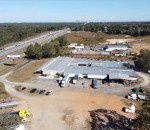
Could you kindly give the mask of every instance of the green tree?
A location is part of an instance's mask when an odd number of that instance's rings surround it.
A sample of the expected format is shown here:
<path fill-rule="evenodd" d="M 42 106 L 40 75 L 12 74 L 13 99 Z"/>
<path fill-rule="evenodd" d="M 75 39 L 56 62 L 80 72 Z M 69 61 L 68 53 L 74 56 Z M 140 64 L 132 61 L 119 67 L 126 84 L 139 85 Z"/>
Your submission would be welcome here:
<path fill-rule="evenodd" d="M 57 39 L 59 42 L 61 47 L 66 46 L 68 42 L 66 37 L 64 36 L 60 36 L 62 37 L 58 37 Z"/>
<path fill-rule="evenodd" d="M 40 45 L 37 43 L 34 44 L 36 45 L 31 45 L 27 47 L 27 49 L 25 53 L 28 58 L 38 59 L 42 58 L 42 49 L 41 45 Z"/>
<path fill-rule="evenodd" d="M 135 120 L 133 125 L 138 129 L 145 130 L 149 130 L 150 126 L 150 99 L 149 100 L 144 102 L 142 106 L 142 109 L 137 112 L 137 118 Z M 150 94 L 148 94 L 149 98 L 150 98 Z"/>
<path fill-rule="evenodd" d="M 148 72 L 146 71 L 150 70 L 150 50 L 141 50 L 139 55 L 135 57 L 135 66 L 141 71 Z"/>
<path fill-rule="evenodd" d="M 32 44 L 28 46 L 25 53 L 28 58 L 34 58 L 35 54 L 34 47 Z"/>
<path fill-rule="evenodd" d="M 50 44 L 52 43 L 48 43 L 42 46 L 43 56 L 43 57 L 48 58 L 48 57 L 52 57 L 56 54 L 55 50 L 54 45 Z"/>
<path fill-rule="evenodd" d="M 40 44 L 36 43 L 35 44 L 34 48 L 35 54 L 35 58 L 37 59 L 41 59 L 43 55 L 42 51 L 43 52 L 42 50 L 42 46 Z"/>

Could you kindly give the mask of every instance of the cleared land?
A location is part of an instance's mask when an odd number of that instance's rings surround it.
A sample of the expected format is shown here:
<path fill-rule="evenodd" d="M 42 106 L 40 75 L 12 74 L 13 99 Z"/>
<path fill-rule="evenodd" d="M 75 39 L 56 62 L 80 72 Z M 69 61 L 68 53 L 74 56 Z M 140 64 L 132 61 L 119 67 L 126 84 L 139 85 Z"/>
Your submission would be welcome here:
<path fill-rule="evenodd" d="M 33 73 L 40 67 L 45 63 L 51 59 L 43 59 L 41 60 L 37 60 L 33 61 L 24 67 L 19 69 L 12 73 L 7 77 L 9 79 L 7 80 L 18 82 L 24 82 L 29 80 L 32 79 L 36 78 L 36 77 Z"/>
<path fill-rule="evenodd" d="M 142 49 L 146 49 L 150 50 L 150 36 L 147 36 L 143 37 L 137 38 L 137 41 L 133 42 L 130 43 L 131 47 L 132 47 L 132 51 L 135 53 L 139 54 L 140 50 Z"/>
<path fill-rule="evenodd" d="M 30 112 L 32 113 L 31 122 L 31 126 L 32 130 L 39 130 L 44 129 L 42 130 L 52 129 L 59 130 L 61 126 L 61 130 L 67 130 L 65 129 L 72 130 L 79 129 L 86 130 L 90 129 L 90 127 L 89 123 L 91 120 L 89 111 L 99 109 L 104 109 L 113 110 L 117 111 L 118 114 L 123 115 L 130 118 L 134 118 L 136 114 L 131 114 L 125 113 L 121 111 L 123 106 L 126 106 L 130 103 L 123 98 L 119 96 L 109 95 L 100 93 L 92 89 L 71 89 L 73 88 L 60 89 L 53 94 L 49 96 L 45 96 L 41 97 L 35 96 L 37 97 L 21 94 L 20 92 L 16 92 L 11 90 L 13 88 L 9 88 L 12 95 L 24 99 L 28 104 L 29 109 L 30 107 Z"/>
<path fill-rule="evenodd" d="M 97 44 L 102 44 L 107 43 L 107 40 L 112 39 L 112 41 L 115 39 L 131 39 L 136 41 L 132 41 L 128 43 L 132 47 L 132 51 L 131 52 L 139 54 L 140 50 L 143 49 L 150 49 L 150 36 L 136 37 L 126 37 L 126 35 L 122 35 L 118 34 L 120 35 L 106 34 L 97 33 L 87 32 L 83 32 L 75 33 L 76 32 L 69 34 L 66 35 L 69 42 L 70 43 L 74 43 L 74 42 L 76 43 L 88 45 Z"/>
<path fill-rule="evenodd" d="M 127 35 L 120 35 L 104 34 L 100 33 L 86 32 L 80 32 L 78 33 L 74 33 L 68 34 L 66 35 L 69 42 L 70 43 L 75 43 L 73 42 L 87 45 L 96 44 L 102 43 L 106 42 L 107 39 L 130 39 L 125 37 Z M 129 37 L 132 38 L 134 37 Z"/>

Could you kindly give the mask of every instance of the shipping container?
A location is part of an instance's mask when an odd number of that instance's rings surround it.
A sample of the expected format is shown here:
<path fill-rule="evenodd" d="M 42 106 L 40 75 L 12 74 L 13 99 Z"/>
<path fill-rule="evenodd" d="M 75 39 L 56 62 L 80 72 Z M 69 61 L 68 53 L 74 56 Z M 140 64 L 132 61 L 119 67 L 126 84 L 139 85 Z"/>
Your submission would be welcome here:
<path fill-rule="evenodd" d="M 97 79 L 93 79 L 92 82 L 92 88 L 97 89 Z"/>

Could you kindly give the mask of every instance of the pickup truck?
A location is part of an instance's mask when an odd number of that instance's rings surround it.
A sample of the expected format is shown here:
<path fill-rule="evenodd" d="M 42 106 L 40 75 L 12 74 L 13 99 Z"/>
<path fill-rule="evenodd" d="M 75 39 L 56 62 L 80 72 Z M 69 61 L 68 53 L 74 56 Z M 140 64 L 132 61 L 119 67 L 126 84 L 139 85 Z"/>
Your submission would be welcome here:
<path fill-rule="evenodd" d="M 148 96 L 144 95 L 137 94 L 133 93 L 134 94 L 130 94 L 126 96 L 128 98 L 126 99 L 139 100 L 145 100 L 143 101 L 148 100 Z"/>

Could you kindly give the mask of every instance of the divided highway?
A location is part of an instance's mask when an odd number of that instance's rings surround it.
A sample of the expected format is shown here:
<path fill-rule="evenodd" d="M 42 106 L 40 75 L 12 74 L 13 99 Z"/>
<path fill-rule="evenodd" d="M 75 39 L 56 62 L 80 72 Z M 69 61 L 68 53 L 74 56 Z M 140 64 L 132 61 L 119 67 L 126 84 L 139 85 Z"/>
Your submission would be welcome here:
<path fill-rule="evenodd" d="M 2 50 L 0 50 L 0 56 L 4 56 L 8 54 L 12 54 L 11 53 L 22 49 L 27 47 L 28 46 L 32 44 L 35 44 L 37 42 L 40 44 L 44 43 L 48 41 L 50 41 L 58 37 L 67 33 L 68 30 L 69 32 L 69 29 L 65 29 L 63 30 L 62 30 L 50 32 L 47 34 L 45 34 L 41 36 L 34 38 L 33 39 L 22 42 L 19 42 L 18 44 L 8 47 L 7 47 Z"/>

